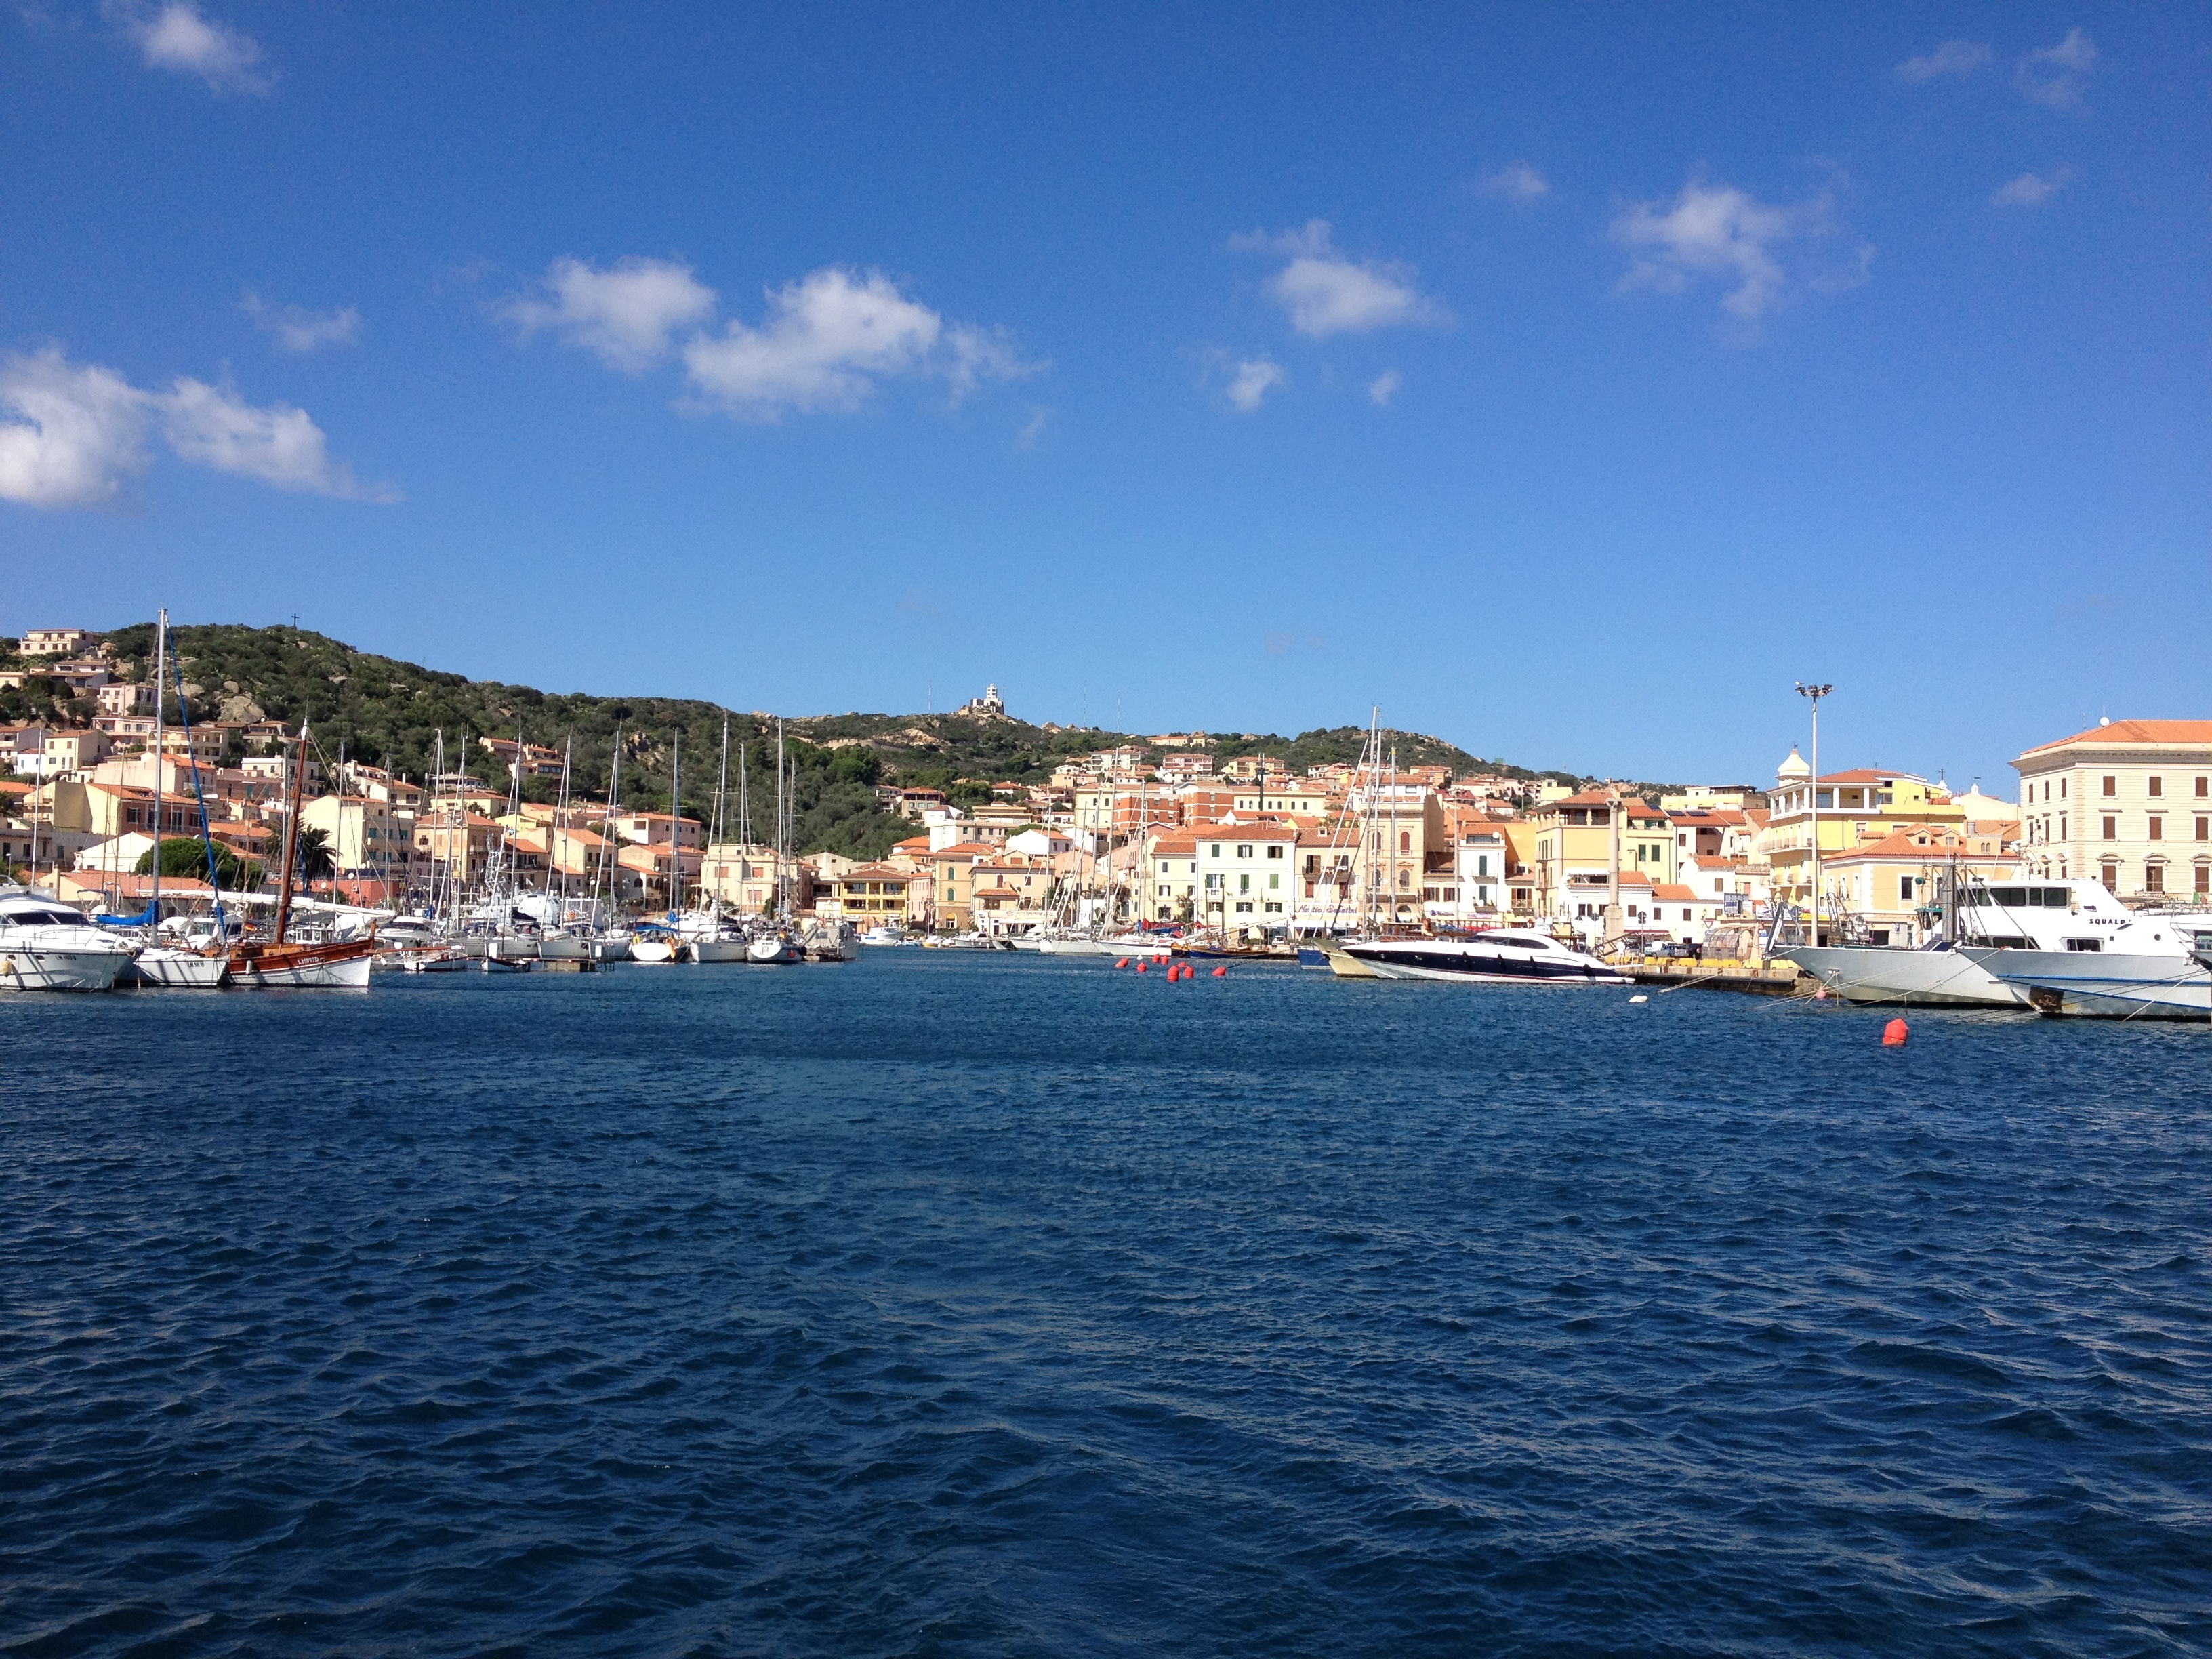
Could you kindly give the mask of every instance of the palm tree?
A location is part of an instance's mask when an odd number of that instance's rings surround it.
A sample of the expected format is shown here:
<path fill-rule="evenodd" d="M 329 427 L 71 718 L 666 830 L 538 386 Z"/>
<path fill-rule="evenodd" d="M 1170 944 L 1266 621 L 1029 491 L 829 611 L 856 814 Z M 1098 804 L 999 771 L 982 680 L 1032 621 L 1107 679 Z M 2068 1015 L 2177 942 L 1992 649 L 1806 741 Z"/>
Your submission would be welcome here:
<path fill-rule="evenodd" d="M 327 833 L 320 828 L 307 827 L 301 830 L 298 840 L 297 875 L 302 882 L 309 884 L 333 876 L 336 866 Z"/>

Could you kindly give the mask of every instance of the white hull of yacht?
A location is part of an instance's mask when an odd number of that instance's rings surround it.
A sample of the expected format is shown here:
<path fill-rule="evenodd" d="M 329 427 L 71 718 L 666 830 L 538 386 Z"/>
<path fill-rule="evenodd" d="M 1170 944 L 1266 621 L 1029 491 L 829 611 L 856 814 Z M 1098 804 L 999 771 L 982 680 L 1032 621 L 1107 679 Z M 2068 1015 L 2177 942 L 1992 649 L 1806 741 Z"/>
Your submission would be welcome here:
<path fill-rule="evenodd" d="M 728 939 L 693 939 L 688 942 L 692 961 L 700 963 L 743 963 L 749 960 L 749 942 L 743 938 Z"/>
<path fill-rule="evenodd" d="M 117 976 L 117 983 L 168 988 L 215 988 L 223 985 L 228 968 L 227 956 L 209 956 L 167 946 L 146 946 Z"/>
<path fill-rule="evenodd" d="M 592 941 L 574 935 L 562 934 L 544 936 L 539 939 L 539 956 L 545 961 L 587 959 L 592 954 Z"/>
<path fill-rule="evenodd" d="M 119 947 L 112 951 L 38 947 L 0 947 L 0 990 L 107 990 L 112 988 L 120 968 L 130 960 L 128 951 Z"/>
<path fill-rule="evenodd" d="M 805 961 L 804 951 L 793 942 L 778 938 L 765 938 L 753 940 L 747 948 L 746 960 L 755 965 L 794 965 Z"/>
<path fill-rule="evenodd" d="M 2069 952 L 2006 951 L 1979 952 L 1991 972 L 2008 985 L 2020 988 L 2029 1005 L 2045 1014 L 2128 1019 L 2212 1020 L 2212 972 L 2191 957 L 2097 951 Z"/>
<path fill-rule="evenodd" d="M 1906 950 L 1869 947 L 1808 947 L 1784 951 L 1780 958 L 1790 961 L 1841 1000 L 1856 1004 L 1972 1006 L 2025 1010 L 2030 1006 L 2025 993 L 2003 982 L 1966 951 Z"/>
<path fill-rule="evenodd" d="M 1100 941 L 1086 938 L 1048 938 L 1030 947 L 1050 955 L 1091 956 L 1117 954 L 1110 951 Z M 1025 948 L 1017 942 L 1015 949 Z"/>
<path fill-rule="evenodd" d="M 1100 941 L 1099 954 L 1135 959 L 1165 960 L 1174 954 L 1174 946 L 1166 940 L 1147 937 L 1113 939 Z"/>
<path fill-rule="evenodd" d="M 682 942 L 664 939 L 642 939 L 632 940 L 628 959 L 643 965 L 660 965 L 687 960 L 688 946 Z"/>
<path fill-rule="evenodd" d="M 1552 986 L 1628 985 L 1633 981 L 1581 952 L 1534 935 L 1526 935 L 1528 942 L 1517 945 L 1436 939 L 1392 939 L 1346 942 L 1344 953 L 1381 978 L 1493 984 L 1527 984 Z"/>

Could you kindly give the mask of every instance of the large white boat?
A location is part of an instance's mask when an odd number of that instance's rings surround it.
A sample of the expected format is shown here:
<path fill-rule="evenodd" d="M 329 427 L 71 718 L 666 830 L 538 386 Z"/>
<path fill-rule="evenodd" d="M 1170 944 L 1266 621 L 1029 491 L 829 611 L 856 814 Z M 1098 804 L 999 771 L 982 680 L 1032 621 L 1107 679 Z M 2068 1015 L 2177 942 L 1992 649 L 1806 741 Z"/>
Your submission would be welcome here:
<path fill-rule="evenodd" d="M 2135 917 L 2136 942 L 2152 947 L 2148 951 L 2102 949 L 2100 939 L 2085 949 L 1970 951 L 1998 979 L 2041 1013 L 2096 1018 L 2212 1020 L 2212 970 L 2205 963 L 2212 953 L 2212 915 L 2150 912 Z"/>
<path fill-rule="evenodd" d="M 1846 946 L 1801 946 L 1778 952 L 1836 995 L 1855 1003 L 2027 1008 L 2032 1006 L 2027 992 L 1996 970 L 1993 957 L 2008 960 L 2011 953 L 2069 953 L 2126 951 L 2185 957 L 2185 950 L 2157 918 L 2130 911 L 2096 880 L 2075 878 L 1960 886 L 1954 921 L 1958 941 L 1938 940 L 1917 949 Z"/>
<path fill-rule="evenodd" d="M 1559 985 L 1625 985 L 1633 982 L 1586 951 L 1533 930 L 1492 930 L 1464 939 L 1418 938 L 1347 940 L 1342 947 L 1346 954 L 1381 977 L 1477 982 Z"/>
<path fill-rule="evenodd" d="M 108 990 L 133 954 L 131 945 L 93 925 L 84 915 L 40 890 L 10 884 L 0 889 L 0 990 Z"/>

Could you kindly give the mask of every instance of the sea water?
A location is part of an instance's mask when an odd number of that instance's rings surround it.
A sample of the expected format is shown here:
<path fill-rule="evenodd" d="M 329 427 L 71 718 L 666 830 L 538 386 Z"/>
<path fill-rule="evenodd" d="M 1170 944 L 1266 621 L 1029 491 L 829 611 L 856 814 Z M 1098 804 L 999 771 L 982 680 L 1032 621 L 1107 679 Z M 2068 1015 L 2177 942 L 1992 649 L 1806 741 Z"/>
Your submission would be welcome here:
<path fill-rule="evenodd" d="M 0 1000 L 0 1650 L 25 1654 L 1204 1654 L 2175 1653 L 2212 1646 L 2212 1029 L 1919 1012 L 1905 1048 L 1881 1046 L 1881 1013 L 1705 993 L 1379 983 L 1271 969 L 1174 982 L 1091 960 L 886 950 L 848 965 L 624 968 L 592 975 L 380 977 L 369 993 L 149 993 Z"/>

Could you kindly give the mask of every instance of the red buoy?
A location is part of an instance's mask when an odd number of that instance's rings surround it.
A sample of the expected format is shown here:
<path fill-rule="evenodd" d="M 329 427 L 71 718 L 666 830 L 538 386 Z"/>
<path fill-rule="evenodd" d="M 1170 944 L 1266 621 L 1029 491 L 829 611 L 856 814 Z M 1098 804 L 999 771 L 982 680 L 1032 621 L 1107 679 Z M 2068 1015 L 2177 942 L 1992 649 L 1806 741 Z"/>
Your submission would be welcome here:
<path fill-rule="evenodd" d="M 1225 976 L 1227 970 L 1225 964 L 1216 966 L 1212 971 L 1212 976 L 1218 978 Z"/>
<path fill-rule="evenodd" d="M 1147 972 L 1147 963 L 1142 960 L 1139 960 L 1136 963 L 1136 971 L 1141 974 Z"/>
<path fill-rule="evenodd" d="M 1117 969 L 1125 969 L 1129 965 L 1128 958 L 1125 957 L 1116 960 L 1115 966 Z"/>
<path fill-rule="evenodd" d="M 1884 1028 L 1881 1040 L 1883 1046 L 1905 1046 L 1908 1041 L 1909 1026 L 1902 1018 L 1894 1018 L 1888 1022 Z"/>

